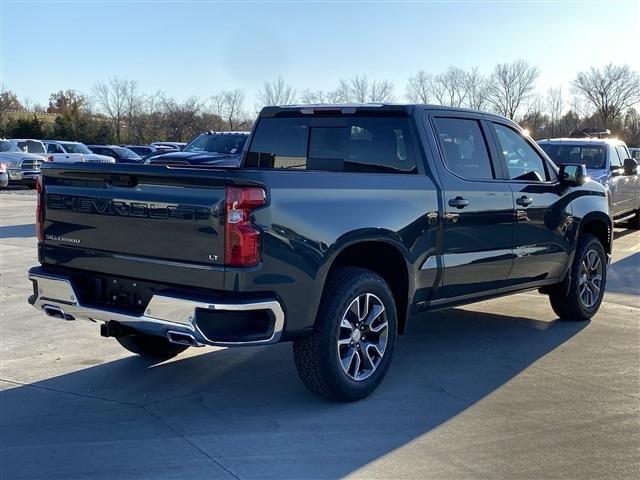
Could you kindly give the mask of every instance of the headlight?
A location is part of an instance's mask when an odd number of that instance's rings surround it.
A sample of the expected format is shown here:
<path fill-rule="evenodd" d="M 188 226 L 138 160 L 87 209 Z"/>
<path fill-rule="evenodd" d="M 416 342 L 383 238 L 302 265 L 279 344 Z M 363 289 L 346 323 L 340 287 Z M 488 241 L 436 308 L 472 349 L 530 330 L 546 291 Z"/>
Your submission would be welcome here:
<path fill-rule="evenodd" d="M 19 165 L 20 160 L 7 160 L 2 162 L 4 164 L 6 168 L 17 168 Z"/>

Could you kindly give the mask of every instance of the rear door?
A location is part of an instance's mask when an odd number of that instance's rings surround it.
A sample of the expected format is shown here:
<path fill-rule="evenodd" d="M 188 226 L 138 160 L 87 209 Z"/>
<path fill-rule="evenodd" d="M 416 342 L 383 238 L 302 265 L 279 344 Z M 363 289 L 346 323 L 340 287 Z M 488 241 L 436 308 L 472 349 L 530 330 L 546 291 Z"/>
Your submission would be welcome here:
<path fill-rule="evenodd" d="M 221 171 L 172 170 L 162 167 L 130 166 L 107 168 L 89 163 L 78 163 L 44 168 L 45 207 L 44 238 L 41 261 L 47 264 L 153 281 L 214 289 L 223 288 L 224 234 L 221 216 L 225 194 L 225 173 Z"/>
<path fill-rule="evenodd" d="M 512 194 L 508 184 L 502 179 L 498 163 L 494 162 L 485 122 L 481 115 L 457 113 L 451 114 L 434 115 L 429 119 L 437 138 L 440 159 L 435 161 L 443 187 L 444 203 L 444 239 L 442 253 L 442 261 L 444 269 L 441 292 L 441 301 L 445 302 L 449 299 L 464 299 L 503 287 L 512 265 L 512 247 L 514 231 L 514 211 Z"/>
<path fill-rule="evenodd" d="M 498 154 L 513 194 L 516 213 L 516 221 L 513 268 L 509 276 L 509 284 L 522 284 L 561 276 L 568 261 L 570 245 L 565 236 L 570 225 L 570 211 L 568 211 L 562 188 L 555 172 L 548 163 L 535 143 L 512 125 L 491 120 L 492 132 Z"/>

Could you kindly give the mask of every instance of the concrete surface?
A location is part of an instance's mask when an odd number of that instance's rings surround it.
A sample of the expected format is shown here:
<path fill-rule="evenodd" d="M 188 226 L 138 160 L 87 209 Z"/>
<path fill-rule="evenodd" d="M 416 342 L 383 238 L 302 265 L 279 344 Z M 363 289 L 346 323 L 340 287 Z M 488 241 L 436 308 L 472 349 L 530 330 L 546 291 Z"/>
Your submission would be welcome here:
<path fill-rule="evenodd" d="M 451 478 L 596 479 L 640 478 L 640 233 L 618 229 L 607 294 L 601 312 L 589 323 L 558 322 L 545 297 L 533 292 L 428 315 L 401 338 L 390 374 L 377 392 L 365 401 L 347 405 L 324 402 L 306 391 L 295 374 L 290 345 L 230 350 L 210 348 L 190 350 L 173 361 L 153 365 L 127 353 L 112 340 L 99 337 L 98 326 L 85 322 L 63 322 L 47 319 L 25 303 L 31 288 L 24 271 L 37 261 L 33 233 L 34 195 L 4 193 L 0 195 L 1 270 L 0 479 L 238 478 Z"/>

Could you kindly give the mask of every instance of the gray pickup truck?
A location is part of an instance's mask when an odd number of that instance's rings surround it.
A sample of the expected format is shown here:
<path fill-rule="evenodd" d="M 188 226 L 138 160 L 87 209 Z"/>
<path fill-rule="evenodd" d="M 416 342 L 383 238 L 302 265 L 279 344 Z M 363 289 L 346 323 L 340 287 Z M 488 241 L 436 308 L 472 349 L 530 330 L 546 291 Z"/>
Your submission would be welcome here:
<path fill-rule="evenodd" d="M 609 193 L 610 210 L 616 225 L 627 221 L 630 227 L 636 229 L 640 228 L 640 178 L 638 174 L 638 162 L 634 159 L 623 141 L 615 139 L 589 138 L 560 138 L 542 140 L 538 142 L 547 155 L 558 165 L 567 164 L 584 164 L 591 178 L 600 183 L 608 189 Z"/>

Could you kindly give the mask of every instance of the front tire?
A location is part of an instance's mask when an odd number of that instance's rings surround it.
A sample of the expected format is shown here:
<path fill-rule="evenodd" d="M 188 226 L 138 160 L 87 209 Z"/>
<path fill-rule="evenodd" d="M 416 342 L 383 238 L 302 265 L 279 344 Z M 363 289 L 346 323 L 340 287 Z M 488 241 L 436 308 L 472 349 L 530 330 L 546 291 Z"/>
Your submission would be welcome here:
<path fill-rule="evenodd" d="M 578 245 L 570 271 L 569 286 L 567 294 L 556 291 L 551 292 L 549 296 L 552 308 L 559 318 L 567 320 L 586 321 L 593 317 L 597 312 L 602 302 L 606 285 L 607 267 L 607 258 L 601 243 L 595 235 L 585 234 L 579 240 Z"/>
<path fill-rule="evenodd" d="M 174 357 L 186 350 L 189 346 L 183 345 L 173 344 L 163 337 L 138 333 L 134 334 L 115 338 L 120 345 L 129 351 L 145 358 L 160 360 L 166 360 Z"/>
<path fill-rule="evenodd" d="M 305 386 L 318 395 L 334 401 L 349 402 L 365 398 L 377 388 L 387 373 L 394 351 L 397 334 L 397 312 L 393 296 L 389 287 L 382 277 L 369 270 L 351 267 L 339 267 L 328 277 L 313 333 L 308 336 L 294 341 L 293 347 L 294 359 L 298 373 Z"/>

